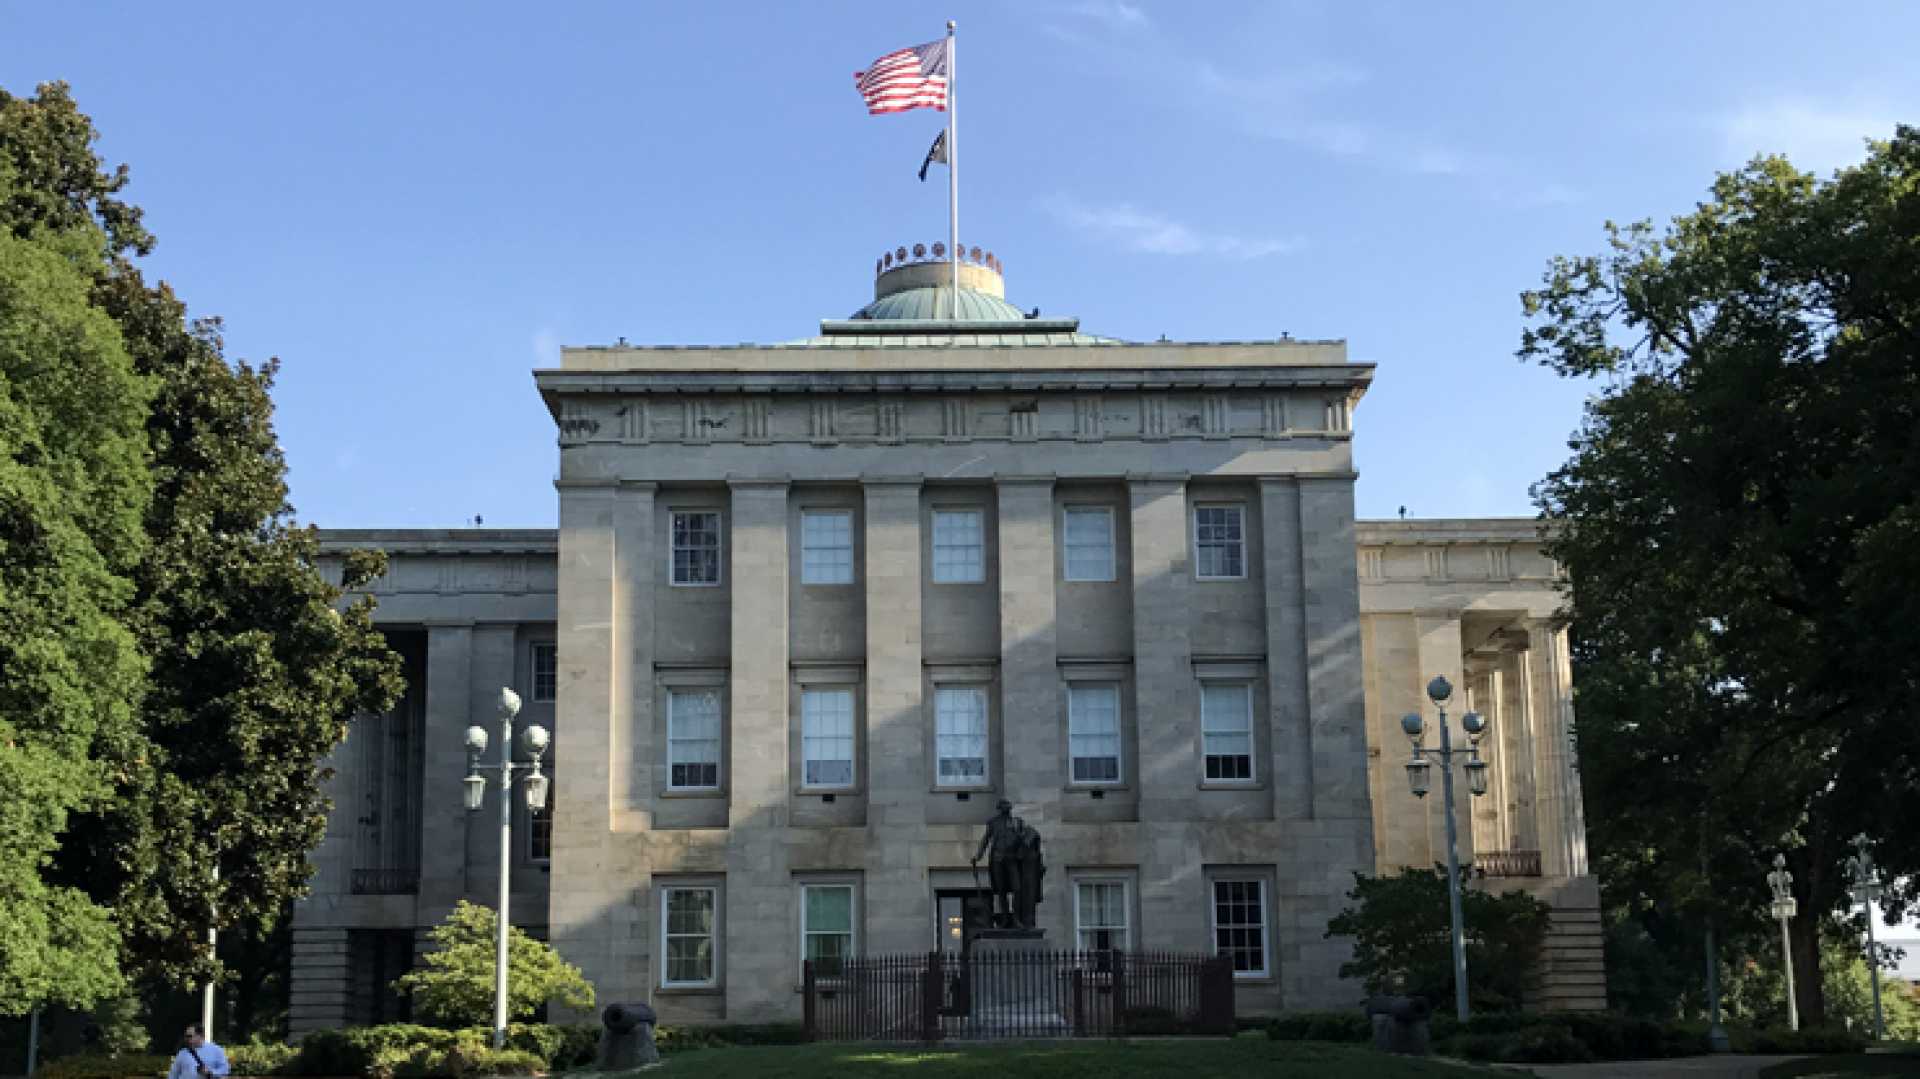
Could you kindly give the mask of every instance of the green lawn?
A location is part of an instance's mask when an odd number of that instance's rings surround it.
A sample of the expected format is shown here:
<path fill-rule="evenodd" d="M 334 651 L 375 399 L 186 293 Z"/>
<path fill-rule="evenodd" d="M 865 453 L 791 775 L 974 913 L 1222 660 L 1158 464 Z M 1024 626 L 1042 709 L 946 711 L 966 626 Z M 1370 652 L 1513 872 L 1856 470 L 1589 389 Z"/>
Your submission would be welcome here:
<path fill-rule="evenodd" d="M 1179 1077 L 1185 1079 L 1287 1075 L 1333 1079 L 1398 1079 L 1402 1077 L 1477 1077 L 1525 1075 L 1510 1069 L 1497 1071 L 1380 1054 L 1356 1047 L 1320 1043 L 1274 1042 L 1258 1036 L 1227 1040 L 1186 1039 L 1116 1043 L 1096 1042 L 1040 1043 L 973 1048 L 900 1048 L 845 1044 L 717 1049 L 672 1054 L 661 1069 L 643 1074 L 652 1079 L 680 1075 L 695 1079 L 811 1079 L 815 1077 L 864 1076 L 897 1079 L 947 1079 L 951 1077 L 991 1077 L 995 1079 L 1046 1079 Z"/>

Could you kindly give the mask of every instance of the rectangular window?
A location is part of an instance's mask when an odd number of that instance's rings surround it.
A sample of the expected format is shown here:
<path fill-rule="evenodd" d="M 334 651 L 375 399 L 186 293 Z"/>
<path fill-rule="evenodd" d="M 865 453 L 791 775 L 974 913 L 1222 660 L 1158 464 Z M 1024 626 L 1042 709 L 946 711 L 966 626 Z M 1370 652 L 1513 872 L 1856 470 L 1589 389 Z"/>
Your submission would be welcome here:
<path fill-rule="evenodd" d="M 933 558 L 932 581 L 939 583 L 971 583 L 984 581 L 984 540 L 983 513 L 979 510 L 936 510 L 933 514 Z"/>
<path fill-rule="evenodd" d="M 1118 783 L 1121 777 L 1121 734 L 1118 685 L 1109 683 L 1070 685 L 1068 693 L 1068 734 L 1072 781 L 1076 783 Z"/>
<path fill-rule="evenodd" d="M 1195 554 L 1196 576 L 1200 579 L 1240 579 L 1246 577 L 1244 522 L 1244 506 L 1234 505 L 1199 505 L 1194 508 Z"/>
<path fill-rule="evenodd" d="M 553 702 L 557 695 L 557 644 L 553 642 L 536 642 L 531 645 L 530 656 L 531 678 L 531 700 L 535 702 Z"/>
<path fill-rule="evenodd" d="M 1113 511 L 1106 507 L 1068 507 L 1064 514 L 1064 578 L 1069 581 L 1111 581 L 1115 579 Z"/>
<path fill-rule="evenodd" d="M 713 790 L 719 787 L 721 751 L 721 706 L 719 690 L 673 690 L 668 697 L 668 734 L 669 788 L 677 790 Z"/>
<path fill-rule="evenodd" d="M 1264 977 L 1268 974 L 1264 889 L 1263 880 L 1221 880 L 1212 881 L 1212 913 L 1216 954 L 1232 958 L 1235 977 Z"/>
<path fill-rule="evenodd" d="M 1205 762 L 1204 775 L 1207 780 L 1249 780 L 1254 779 L 1251 686 L 1243 684 L 1203 684 L 1201 690 L 1201 721 Z"/>
<path fill-rule="evenodd" d="M 552 795 L 550 791 L 548 806 L 530 808 L 528 816 L 528 856 L 531 861 L 538 863 L 547 863 L 551 861 L 552 841 L 552 812 L 551 805 Z"/>
<path fill-rule="evenodd" d="M 851 787 L 854 782 L 855 737 L 854 728 L 854 692 L 850 689 L 804 689 L 802 693 L 802 721 L 803 787 Z"/>
<path fill-rule="evenodd" d="M 835 978 L 844 974 L 844 962 L 853 952 L 856 944 L 854 887 L 849 884 L 811 884 L 802 886 L 802 958 L 815 964 L 816 977 Z"/>
<path fill-rule="evenodd" d="M 662 888 L 662 986 L 670 988 L 709 987 L 716 984 L 716 964 L 715 960 L 717 889 L 710 887 L 683 887 L 672 886 Z"/>
<path fill-rule="evenodd" d="M 804 511 L 801 515 L 801 583 L 831 585 L 854 583 L 852 511 L 843 510 L 831 511 Z"/>
<path fill-rule="evenodd" d="M 935 692 L 937 784 L 943 786 L 983 786 L 988 780 L 988 723 L 986 690 L 980 686 L 938 687 Z"/>
<path fill-rule="evenodd" d="M 676 585 L 717 586 L 721 580 L 721 514 L 716 511 L 672 511 L 671 516 L 671 584 Z"/>
<path fill-rule="evenodd" d="M 1129 945 L 1127 886 L 1124 880 L 1082 880 L 1076 882 L 1074 910 L 1077 944 L 1079 949 L 1085 951 L 1126 950 Z"/>

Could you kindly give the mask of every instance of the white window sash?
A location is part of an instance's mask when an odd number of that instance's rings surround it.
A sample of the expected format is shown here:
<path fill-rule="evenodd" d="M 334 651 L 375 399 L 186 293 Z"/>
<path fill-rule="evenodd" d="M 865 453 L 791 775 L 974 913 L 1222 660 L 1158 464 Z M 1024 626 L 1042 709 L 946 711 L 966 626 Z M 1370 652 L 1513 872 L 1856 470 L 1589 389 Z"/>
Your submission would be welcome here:
<path fill-rule="evenodd" d="M 1244 932 L 1249 930 L 1256 931 L 1260 955 L 1260 967 L 1241 970 L 1236 966 L 1233 977 L 1241 979 L 1264 978 L 1270 975 L 1271 963 L 1271 938 L 1268 929 L 1267 896 L 1266 880 L 1259 878 L 1219 877 L 1208 880 L 1209 917 L 1216 955 L 1231 954 L 1221 949 L 1220 934 L 1223 930 Z M 1222 923 L 1219 918 L 1221 901 L 1218 887 L 1223 884 L 1251 885 L 1254 890 L 1254 909 L 1258 922 L 1236 922 Z"/>
<path fill-rule="evenodd" d="M 935 694 L 936 729 L 936 785 L 946 787 L 978 787 L 990 782 L 990 726 L 985 688 L 978 686 L 936 687 Z M 946 701 L 966 701 L 964 712 L 946 710 Z M 971 767 L 947 769 L 949 761 L 962 766 L 977 763 L 977 771 Z"/>
<path fill-rule="evenodd" d="M 1114 950 L 1125 951 L 1131 947 L 1130 926 L 1130 890 L 1125 879 L 1083 878 L 1074 881 L 1074 915 L 1076 948 L 1083 951 L 1094 951 L 1093 934 L 1106 931 L 1118 944 Z M 1100 905 L 1109 907 L 1105 912 L 1094 912 L 1087 909 L 1089 892 L 1102 897 L 1117 896 L 1110 905 L 1103 900 Z M 1089 920 L 1094 913 L 1107 913 L 1110 919 L 1094 924 Z"/>
<path fill-rule="evenodd" d="M 1113 682 L 1070 685 L 1068 695 L 1069 780 L 1076 785 L 1116 785 L 1124 780 L 1123 726 L 1118 685 Z M 1100 709 L 1104 714 L 1101 729 L 1092 729 L 1095 696 L 1104 697 L 1111 705 Z M 1103 764 L 1110 760 L 1112 775 L 1097 774 L 1108 770 Z M 1090 765 L 1082 775 L 1082 760 Z"/>
<path fill-rule="evenodd" d="M 1246 783 L 1258 780 L 1257 758 L 1254 749 L 1252 714 L 1252 686 L 1245 684 L 1203 685 L 1201 691 L 1202 775 L 1208 782 Z M 1210 777 L 1206 775 L 1207 757 L 1226 757 L 1237 756 L 1246 757 L 1248 774 L 1244 776 Z M 1207 703 L 1210 698 L 1217 699 L 1227 691 L 1236 691 L 1236 707 L 1208 709 Z"/>
<path fill-rule="evenodd" d="M 676 510 L 669 512 L 669 536 L 668 553 L 669 585 L 679 587 L 714 587 L 721 584 L 724 574 L 724 523 L 720 512 L 716 510 Z M 676 526 L 681 518 L 710 517 L 712 521 L 712 543 L 682 543 L 677 534 L 680 530 Z M 697 555 L 710 551 L 713 555 L 710 579 L 701 579 L 691 572 L 684 578 L 680 574 L 681 560 L 678 555 L 684 551 Z M 688 563 L 690 569 L 704 560 L 690 557 Z"/>
<path fill-rule="evenodd" d="M 801 583 L 812 585 L 841 585 L 854 583 L 852 512 L 848 510 L 806 510 L 801 512 Z"/>
<path fill-rule="evenodd" d="M 710 886 L 669 886 L 662 888 L 660 906 L 660 983 L 663 988 L 707 988 L 717 984 L 720 959 L 718 952 L 720 937 L 717 931 L 719 914 L 718 889 Z M 703 980 L 672 979 L 672 943 L 676 940 L 706 940 L 708 974 Z M 669 918 L 675 894 L 704 894 L 707 899 L 708 929 L 703 933 L 674 932 Z"/>
<path fill-rule="evenodd" d="M 828 883 L 811 883 L 801 885 L 799 958 L 803 966 L 811 952 L 810 943 L 815 938 L 845 938 L 845 948 L 840 954 L 842 959 L 858 954 L 860 914 L 858 893 L 852 884 Z M 808 922 L 809 906 L 809 894 L 815 891 L 843 891 L 847 893 L 848 925 L 846 929 L 833 928 L 813 929 Z M 840 975 L 815 973 L 821 978 L 834 978 Z"/>
<path fill-rule="evenodd" d="M 810 789 L 846 789 L 855 786 L 857 741 L 857 702 L 851 689 L 802 689 L 802 787 Z"/>
<path fill-rule="evenodd" d="M 724 716 L 718 692 L 710 691 L 669 691 L 668 699 L 668 790 L 718 790 L 721 784 Z M 674 782 L 673 770 L 676 765 L 697 766 L 712 765 L 714 780 L 711 784 L 703 783 L 690 784 Z M 683 714 L 695 700 L 711 701 L 712 730 L 686 733 L 683 725 L 695 722 L 696 716 Z"/>
<path fill-rule="evenodd" d="M 979 583 L 985 580 L 985 549 L 984 512 L 977 509 L 937 510 L 933 511 L 933 562 L 931 578 L 935 583 Z"/>
<path fill-rule="evenodd" d="M 1068 506 L 1063 515 L 1063 577 L 1067 581 L 1103 582 L 1116 580 L 1116 565 L 1113 510 L 1109 507 Z M 1074 522 L 1077 517 L 1084 521 L 1098 517 L 1105 533 L 1096 540 L 1074 537 Z M 1092 565 L 1084 564 L 1090 558 Z"/>
<path fill-rule="evenodd" d="M 1244 504 L 1200 503 L 1195 505 L 1192 514 L 1195 577 L 1202 580 L 1238 580 L 1247 578 L 1246 512 Z M 1202 539 L 1203 519 L 1215 514 L 1226 514 L 1221 525 L 1231 525 L 1234 539 Z M 1222 564 L 1210 566 L 1214 560 Z"/>

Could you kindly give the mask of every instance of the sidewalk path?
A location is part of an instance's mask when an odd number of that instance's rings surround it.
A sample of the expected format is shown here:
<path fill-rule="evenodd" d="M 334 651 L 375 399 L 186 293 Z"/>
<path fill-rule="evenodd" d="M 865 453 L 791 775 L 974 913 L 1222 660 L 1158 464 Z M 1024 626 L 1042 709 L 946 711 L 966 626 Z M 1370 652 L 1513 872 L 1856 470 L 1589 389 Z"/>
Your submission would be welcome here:
<path fill-rule="evenodd" d="M 1677 1076 L 1686 1079 L 1757 1079 L 1763 1068 L 1800 1057 L 1789 1055 L 1739 1055 L 1721 1054 L 1658 1060 L 1612 1062 L 1560 1065 L 1532 1065 L 1526 1066 L 1542 1079 L 1650 1079 L 1654 1077 Z"/>

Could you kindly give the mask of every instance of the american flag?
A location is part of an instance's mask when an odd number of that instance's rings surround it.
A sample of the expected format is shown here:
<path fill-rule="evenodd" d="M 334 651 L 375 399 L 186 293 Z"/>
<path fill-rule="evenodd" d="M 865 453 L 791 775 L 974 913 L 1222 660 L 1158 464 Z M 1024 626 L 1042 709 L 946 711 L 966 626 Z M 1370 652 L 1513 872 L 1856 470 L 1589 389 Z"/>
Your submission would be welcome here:
<path fill-rule="evenodd" d="M 947 103 L 948 71 L 947 41 L 943 40 L 899 50 L 885 55 L 872 63 L 868 70 L 855 73 L 856 87 L 867 104 L 870 114 L 894 113 L 921 107 L 928 107 L 944 111 Z"/>

